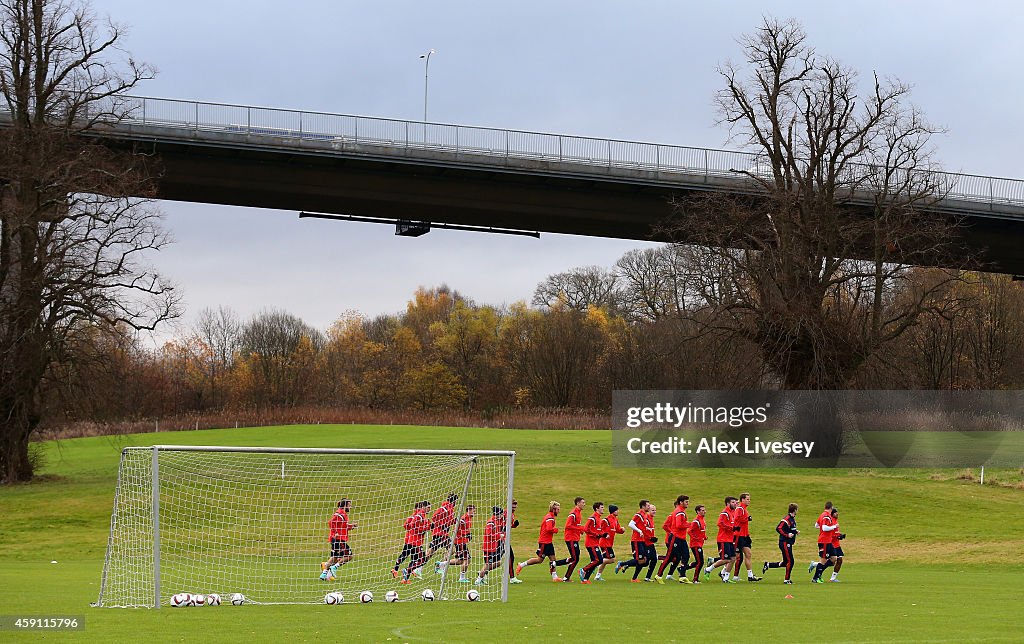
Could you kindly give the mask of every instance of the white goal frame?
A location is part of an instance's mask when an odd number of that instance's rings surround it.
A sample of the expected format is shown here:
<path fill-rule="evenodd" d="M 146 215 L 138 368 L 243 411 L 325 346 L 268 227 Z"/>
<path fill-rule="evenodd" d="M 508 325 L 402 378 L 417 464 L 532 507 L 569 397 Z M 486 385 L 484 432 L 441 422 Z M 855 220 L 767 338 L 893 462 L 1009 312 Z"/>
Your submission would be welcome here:
<path fill-rule="evenodd" d="M 370 449 L 215 446 L 155 445 L 150 446 L 125 447 L 121 453 L 107 546 L 98 599 L 92 606 L 103 606 L 108 584 L 108 577 L 114 546 L 115 531 L 117 527 L 119 506 L 123 501 L 120 497 L 125 460 L 129 454 L 148 451 L 152 454 L 150 467 L 152 523 L 152 570 L 154 591 L 151 604 L 142 607 L 162 608 L 161 593 L 160 472 L 160 454 L 164 452 L 212 452 L 235 453 L 367 455 L 436 456 L 461 456 L 470 464 L 456 510 L 455 518 L 461 517 L 467 503 L 466 495 L 478 457 L 507 457 L 507 488 L 505 492 L 506 524 L 506 534 L 501 569 L 501 587 L 500 600 L 507 603 L 509 580 L 509 564 L 511 553 L 511 511 L 513 496 L 515 451 L 493 450 Z M 442 574 L 437 598 L 443 597 L 447 574 Z"/>

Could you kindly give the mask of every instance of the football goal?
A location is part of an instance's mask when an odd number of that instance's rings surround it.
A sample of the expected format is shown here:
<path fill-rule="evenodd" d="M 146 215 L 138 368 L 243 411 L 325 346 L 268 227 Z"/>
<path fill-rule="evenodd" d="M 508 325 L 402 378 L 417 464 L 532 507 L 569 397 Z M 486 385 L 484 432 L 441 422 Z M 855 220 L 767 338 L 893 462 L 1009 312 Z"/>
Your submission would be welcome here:
<path fill-rule="evenodd" d="M 388 591 L 397 591 L 399 600 L 418 600 L 427 588 L 439 599 L 465 600 L 475 588 L 481 600 L 506 600 L 510 557 L 505 515 L 512 502 L 514 451 L 322 449 L 182 446 L 125 447 L 122 453 L 97 607 L 158 607 L 170 605 L 170 598 L 178 593 L 242 595 L 247 604 L 323 603 L 326 593 L 340 593 L 348 604 L 366 590 L 383 600 Z"/>

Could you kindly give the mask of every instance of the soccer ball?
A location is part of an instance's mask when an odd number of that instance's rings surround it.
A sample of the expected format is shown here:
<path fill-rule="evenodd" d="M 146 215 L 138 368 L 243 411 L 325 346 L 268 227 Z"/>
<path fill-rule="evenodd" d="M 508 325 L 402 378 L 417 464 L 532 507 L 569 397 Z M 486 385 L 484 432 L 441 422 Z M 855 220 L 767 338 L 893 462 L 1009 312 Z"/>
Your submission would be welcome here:
<path fill-rule="evenodd" d="M 221 599 L 219 595 L 215 593 L 211 593 L 206 596 L 206 606 L 219 606 L 221 603 Z"/>
<path fill-rule="evenodd" d="M 399 598 L 397 591 L 392 590 L 385 593 L 385 601 L 389 603 L 397 602 Z"/>
<path fill-rule="evenodd" d="M 244 604 L 246 600 L 245 596 L 240 593 L 236 593 L 232 595 L 231 600 L 232 605 L 239 606 Z"/>
<path fill-rule="evenodd" d="M 191 605 L 192 601 L 192 596 L 188 593 L 177 593 L 171 597 L 170 602 L 171 607 L 183 607 Z"/>
<path fill-rule="evenodd" d="M 205 605 L 206 599 L 205 595 L 199 594 L 195 594 L 197 595 L 193 595 L 193 605 L 197 606 L 201 606 Z"/>
<path fill-rule="evenodd" d="M 421 596 L 423 601 L 434 601 L 435 597 L 431 589 L 426 589 L 422 591 Z"/>
<path fill-rule="evenodd" d="M 480 600 L 480 595 L 478 591 L 474 589 L 469 589 L 466 594 L 466 599 L 471 602 Z"/>
<path fill-rule="evenodd" d="M 372 603 L 374 598 L 372 591 L 362 591 L 359 596 L 360 603 Z"/>
<path fill-rule="evenodd" d="M 341 593 L 337 592 L 330 592 L 325 595 L 324 599 L 324 603 L 330 605 L 337 605 L 343 603 L 343 597 Z"/>

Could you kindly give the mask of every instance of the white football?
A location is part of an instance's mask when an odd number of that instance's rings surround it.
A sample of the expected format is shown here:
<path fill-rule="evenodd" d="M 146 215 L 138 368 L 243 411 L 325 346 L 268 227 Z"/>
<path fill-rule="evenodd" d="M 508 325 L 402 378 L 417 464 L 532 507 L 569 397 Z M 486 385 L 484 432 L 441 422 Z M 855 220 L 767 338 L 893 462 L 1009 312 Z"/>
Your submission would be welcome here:
<path fill-rule="evenodd" d="M 480 595 L 478 591 L 474 589 L 469 589 L 466 594 L 466 599 L 469 601 L 477 601 L 480 599 Z"/>
<path fill-rule="evenodd" d="M 364 591 L 360 593 L 359 598 L 360 603 L 372 603 L 374 598 L 372 591 Z"/>
<path fill-rule="evenodd" d="M 193 595 L 193 601 L 195 606 L 201 606 L 205 605 L 206 597 L 202 594 Z"/>
<path fill-rule="evenodd" d="M 206 595 L 206 606 L 219 606 L 221 603 L 221 599 L 219 595 L 220 594 L 213 593 Z"/>
<path fill-rule="evenodd" d="M 433 592 L 429 589 L 424 589 L 421 594 L 423 601 L 434 601 L 435 597 Z"/>
<path fill-rule="evenodd" d="M 188 593 L 177 593 L 172 596 L 170 600 L 170 605 L 173 607 L 184 607 L 190 605 L 192 601 L 192 596 Z"/>
<path fill-rule="evenodd" d="M 343 597 L 341 593 L 337 592 L 330 592 L 325 595 L 324 599 L 324 603 L 330 605 L 337 605 L 343 603 Z"/>
<path fill-rule="evenodd" d="M 397 591 L 392 590 L 385 593 L 385 601 L 389 603 L 397 602 L 399 598 Z"/>
<path fill-rule="evenodd" d="M 245 596 L 240 593 L 234 593 L 231 598 L 232 605 L 239 606 L 244 604 L 246 600 Z"/>

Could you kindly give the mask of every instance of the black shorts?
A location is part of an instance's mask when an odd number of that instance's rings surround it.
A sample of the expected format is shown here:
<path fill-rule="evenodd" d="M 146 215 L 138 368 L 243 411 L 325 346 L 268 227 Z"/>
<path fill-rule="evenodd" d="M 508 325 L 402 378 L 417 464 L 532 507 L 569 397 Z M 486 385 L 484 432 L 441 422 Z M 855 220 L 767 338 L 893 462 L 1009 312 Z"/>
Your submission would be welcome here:
<path fill-rule="evenodd" d="M 430 545 L 431 551 L 436 551 L 442 549 L 448 549 L 451 545 L 451 536 L 443 534 L 441 535 L 433 535 Z"/>
<path fill-rule="evenodd" d="M 484 551 L 484 559 L 486 564 L 493 564 L 499 562 L 502 558 L 504 553 L 504 549 L 500 549 L 493 552 Z"/>
<path fill-rule="evenodd" d="M 835 556 L 835 550 L 831 543 L 825 544 L 819 543 L 818 546 L 819 558 L 827 558 Z"/>
<path fill-rule="evenodd" d="M 635 541 L 631 541 L 631 551 L 634 559 L 636 560 L 645 559 L 647 555 L 646 546 L 643 542 Z"/>
<path fill-rule="evenodd" d="M 458 543 L 454 545 L 454 551 L 453 558 L 464 560 L 468 560 L 470 556 L 468 547 L 468 543 Z"/>
<path fill-rule="evenodd" d="M 736 545 L 737 551 L 745 547 L 748 548 L 752 548 L 752 541 L 750 536 L 739 536 L 737 538 Z"/>
<path fill-rule="evenodd" d="M 735 544 L 732 542 L 717 542 L 719 554 L 719 558 L 724 559 L 733 558 L 736 553 Z"/>
<path fill-rule="evenodd" d="M 348 557 L 352 555 L 351 549 L 346 541 L 336 540 L 331 540 L 330 544 L 331 548 L 331 557 L 334 558 Z"/>
<path fill-rule="evenodd" d="M 832 547 L 833 553 L 834 556 L 839 557 L 843 557 L 844 555 L 843 551 L 841 547 L 842 546 L 837 546 L 833 545 Z"/>
<path fill-rule="evenodd" d="M 650 561 L 658 561 L 657 547 L 653 544 L 646 544 L 645 542 L 644 546 L 646 551 L 646 558 Z"/>
<path fill-rule="evenodd" d="M 603 547 L 603 555 L 605 559 L 614 559 L 616 556 L 614 551 L 612 547 Z"/>
<path fill-rule="evenodd" d="M 689 554 L 688 548 L 685 539 L 674 537 L 671 544 L 671 549 L 668 554 L 671 557 L 677 561 L 682 561 L 688 558 Z"/>
<path fill-rule="evenodd" d="M 542 558 L 545 557 L 555 557 L 555 552 L 553 543 L 538 543 L 537 556 Z"/>

